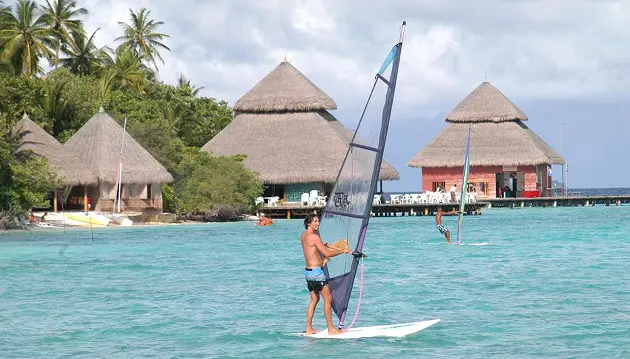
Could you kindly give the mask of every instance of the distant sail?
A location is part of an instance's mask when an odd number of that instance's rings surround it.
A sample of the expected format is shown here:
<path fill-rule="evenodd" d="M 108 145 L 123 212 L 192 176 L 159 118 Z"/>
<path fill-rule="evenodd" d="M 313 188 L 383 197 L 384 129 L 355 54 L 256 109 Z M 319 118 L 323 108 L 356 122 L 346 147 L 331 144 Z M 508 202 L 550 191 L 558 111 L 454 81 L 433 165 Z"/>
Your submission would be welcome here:
<path fill-rule="evenodd" d="M 402 24 L 400 41 L 392 49 L 375 77 L 375 81 L 343 162 L 332 191 L 322 215 L 320 233 L 323 240 L 331 243 L 341 239 L 348 239 L 348 247 L 356 251 L 354 256 L 341 255 L 332 258 L 326 264 L 325 268 L 333 298 L 333 309 L 339 320 L 339 328 L 343 327 L 367 229 L 372 205 L 382 161 L 394 96 L 400 59 L 405 23 Z"/>
<path fill-rule="evenodd" d="M 463 176 L 461 189 L 459 214 L 458 221 L 458 225 L 457 238 L 455 244 L 459 244 L 462 239 L 462 233 L 463 215 L 465 207 L 469 175 L 469 170 L 470 164 L 469 160 L 470 140 L 471 128 L 469 125 L 465 157 L 463 167 Z"/>

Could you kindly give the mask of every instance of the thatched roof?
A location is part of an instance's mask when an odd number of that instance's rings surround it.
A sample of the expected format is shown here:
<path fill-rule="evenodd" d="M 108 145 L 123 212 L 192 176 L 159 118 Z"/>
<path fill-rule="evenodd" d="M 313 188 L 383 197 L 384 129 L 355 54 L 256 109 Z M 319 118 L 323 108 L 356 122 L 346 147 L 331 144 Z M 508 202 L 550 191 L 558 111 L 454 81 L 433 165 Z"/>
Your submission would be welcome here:
<path fill-rule="evenodd" d="M 273 70 L 235 103 L 233 110 L 237 112 L 258 112 L 311 111 L 331 109 L 336 109 L 336 104 L 334 100 L 327 95 L 298 70 L 287 61 L 283 61 Z"/>
<path fill-rule="evenodd" d="M 415 154 L 408 164 L 409 167 L 462 167 L 465 154 L 468 127 L 471 126 L 470 161 L 471 166 L 517 166 L 547 164 L 563 164 L 564 160 L 560 154 L 554 150 L 522 122 L 527 120 L 527 116 L 513 103 L 495 87 L 488 82 L 483 82 L 459 103 L 445 118 L 447 125 L 428 145 Z"/>
<path fill-rule="evenodd" d="M 257 172 L 265 183 L 274 183 L 278 184 L 319 182 L 334 183 L 352 136 L 351 132 L 325 110 L 316 112 L 270 113 L 238 113 L 232 122 L 204 146 L 202 150 L 218 155 L 227 155 L 246 154 L 245 166 Z M 386 180 L 396 180 L 400 177 L 398 172 L 383 160 L 380 178 Z"/>
<path fill-rule="evenodd" d="M 523 121 L 527 120 L 527 116 L 513 103 L 495 87 L 490 82 L 483 82 L 460 102 L 451 112 L 447 114 L 445 120 L 448 122 L 501 122 L 519 120 Z"/>
<path fill-rule="evenodd" d="M 21 143 L 18 150 L 30 150 L 39 155 L 48 159 L 49 167 L 60 177 L 64 184 L 72 186 L 97 184 L 97 180 L 96 176 L 84 162 L 74 153 L 68 150 L 59 142 L 24 114 L 23 118 L 15 124 L 14 129 L 21 137 Z"/>
<path fill-rule="evenodd" d="M 86 162 L 98 177 L 99 181 L 115 183 L 123 131 L 122 127 L 101 108 L 95 115 L 68 140 L 64 147 L 80 155 L 82 160 Z M 134 139 L 126 132 L 124 146 L 122 183 L 127 184 L 167 183 L 173 181 L 171 174 Z"/>
<path fill-rule="evenodd" d="M 471 123 L 470 166 L 515 166 L 547 164 L 564 164 L 564 159 L 521 121 L 512 121 L 496 123 L 489 122 Z M 425 147 L 418 152 L 408 163 L 408 167 L 461 167 L 464 160 L 469 123 L 450 123 Z"/>

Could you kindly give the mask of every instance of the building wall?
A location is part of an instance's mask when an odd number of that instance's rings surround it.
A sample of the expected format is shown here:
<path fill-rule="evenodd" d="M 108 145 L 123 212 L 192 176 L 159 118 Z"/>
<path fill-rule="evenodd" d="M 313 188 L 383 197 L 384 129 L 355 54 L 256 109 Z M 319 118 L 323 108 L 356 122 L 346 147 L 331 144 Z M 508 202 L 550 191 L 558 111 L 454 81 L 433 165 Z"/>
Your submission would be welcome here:
<path fill-rule="evenodd" d="M 516 189 L 519 193 L 524 192 L 539 191 L 543 189 L 537 181 L 544 177 L 536 173 L 536 166 L 521 166 L 513 168 L 505 168 L 501 166 L 474 166 L 470 168 L 469 183 L 475 183 L 479 198 L 496 198 L 497 179 L 496 174 L 505 172 L 505 176 L 506 182 L 511 172 L 517 177 L 517 187 Z M 462 167 L 456 168 L 449 168 L 441 167 L 439 168 L 422 168 L 422 192 L 433 191 L 433 182 L 444 182 L 444 190 L 448 191 L 454 183 L 457 185 L 459 192 L 463 176 Z M 479 194 L 481 182 L 487 185 L 487 195 Z M 507 182 L 499 184 L 503 187 L 507 184 Z"/>
<path fill-rule="evenodd" d="M 151 213 L 155 212 L 158 213 L 162 213 L 163 209 L 163 204 L 162 199 L 124 199 L 121 203 L 121 210 L 124 212 L 136 212 Z M 100 199 L 97 205 L 96 211 L 103 212 L 112 212 L 114 209 L 114 200 Z"/>
<path fill-rule="evenodd" d="M 112 199 L 112 200 L 116 198 L 116 187 L 115 183 L 105 182 L 100 182 L 99 189 L 99 198 L 102 199 Z"/>
<path fill-rule="evenodd" d="M 152 212 L 157 211 L 162 212 L 163 208 L 161 184 L 123 184 L 121 191 L 122 202 L 121 203 L 121 211 L 127 211 Z M 108 212 L 114 210 L 114 205 L 116 189 L 116 185 L 108 182 L 101 182 L 98 189 L 94 188 L 88 189 L 88 194 L 95 204 L 93 205 L 96 211 Z M 149 197 L 149 185 L 151 193 Z"/>

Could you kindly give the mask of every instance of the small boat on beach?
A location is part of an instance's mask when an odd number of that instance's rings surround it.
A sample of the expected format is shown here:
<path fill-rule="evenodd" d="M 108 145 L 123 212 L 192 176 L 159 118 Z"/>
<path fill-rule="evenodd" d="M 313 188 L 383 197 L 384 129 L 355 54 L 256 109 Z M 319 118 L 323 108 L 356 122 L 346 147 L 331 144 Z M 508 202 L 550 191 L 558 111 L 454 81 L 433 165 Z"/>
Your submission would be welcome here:
<path fill-rule="evenodd" d="M 94 212 L 87 212 L 87 214 L 83 212 L 78 212 L 76 213 L 65 213 L 65 217 L 71 220 L 83 223 L 90 225 L 94 225 L 107 226 L 111 220 L 105 216 L 98 214 Z"/>
<path fill-rule="evenodd" d="M 133 225 L 133 221 L 126 217 L 119 214 L 115 214 L 113 215 L 109 215 L 107 216 L 112 222 L 121 226 L 129 226 Z"/>

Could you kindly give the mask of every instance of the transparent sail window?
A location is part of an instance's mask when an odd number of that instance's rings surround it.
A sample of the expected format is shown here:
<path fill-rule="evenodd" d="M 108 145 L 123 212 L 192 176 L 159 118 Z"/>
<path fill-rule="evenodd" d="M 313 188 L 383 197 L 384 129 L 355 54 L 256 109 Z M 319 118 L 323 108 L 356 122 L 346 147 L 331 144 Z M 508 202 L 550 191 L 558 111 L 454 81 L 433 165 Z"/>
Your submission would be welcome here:
<path fill-rule="evenodd" d="M 376 80 L 376 85 L 368 103 L 358 129 L 356 130 L 355 143 L 375 148 L 379 148 L 379 142 L 381 133 L 383 112 L 386 99 L 386 94 L 389 86 L 381 79 Z"/>
<path fill-rule="evenodd" d="M 329 195 L 327 201 L 326 210 L 356 215 L 364 215 L 366 206 L 371 205 L 370 190 L 373 185 L 372 180 L 377 153 L 363 148 L 352 147 L 344 162 L 333 190 Z M 327 225 L 324 221 L 322 226 Z"/>

